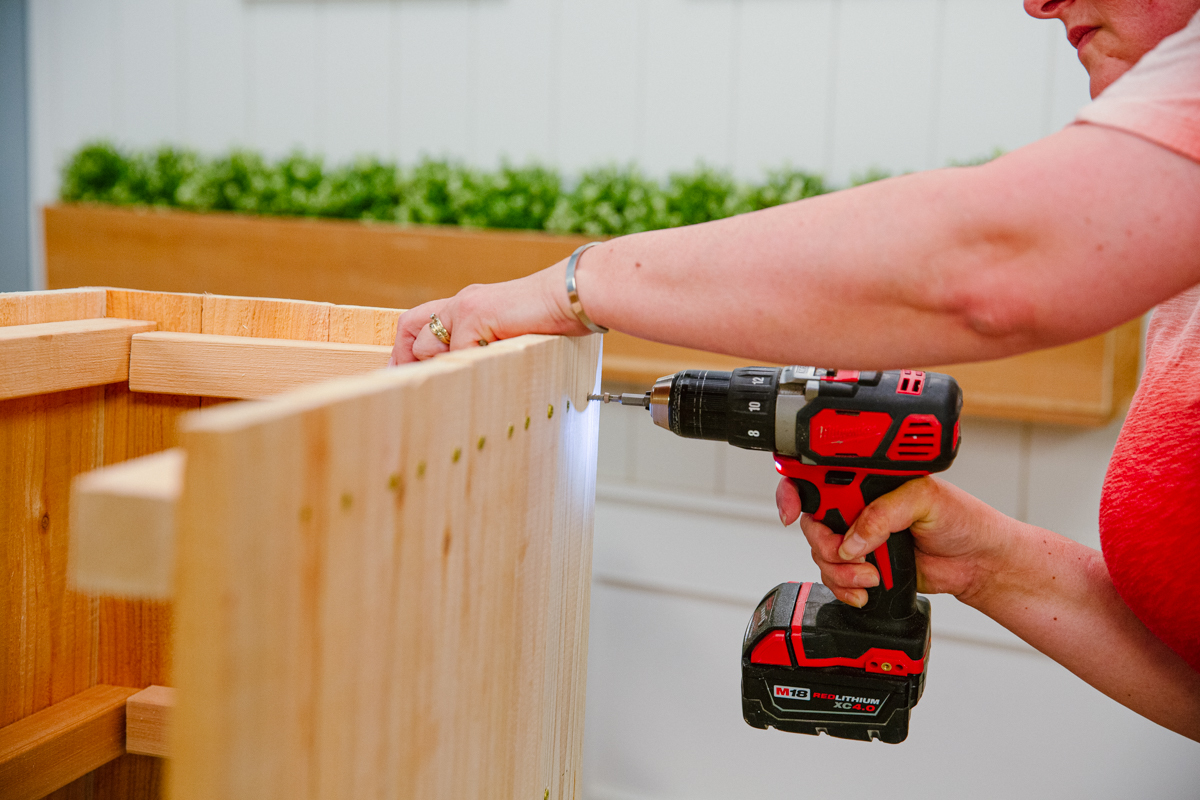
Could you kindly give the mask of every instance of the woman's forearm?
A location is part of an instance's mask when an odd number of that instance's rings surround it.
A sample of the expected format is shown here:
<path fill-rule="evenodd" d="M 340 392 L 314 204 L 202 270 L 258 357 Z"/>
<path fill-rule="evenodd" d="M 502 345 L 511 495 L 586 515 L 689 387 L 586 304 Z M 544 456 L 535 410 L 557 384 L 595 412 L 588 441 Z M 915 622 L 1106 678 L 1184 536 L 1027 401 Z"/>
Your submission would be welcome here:
<path fill-rule="evenodd" d="M 1161 159 L 1160 172 L 1183 158 L 1115 131 L 1077 126 L 981 167 L 920 173 L 698 226 L 626 236 L 586 252 L 577 277 L 586 309 L 597 323 L 645 338 L 761 359 L 871 368 L 981 360 L 1075 340 L 1108 329 L 1200 280 L 1200 262 L 1179 241 L 1200 245 L 1200 236 L 1186 210 L 1200 210 L 1200 192 L 1185 185 L 1191 173 L 1167 177 L 1149 193 L 1145 187 L 1147 173 Z M 1161 267 L 1151 276 L 1139 267 L 1149 260 Z"/>
<path fill-rule="evenodd" d="M 975 590 L 960 597 L 1110 697 L 1155 722 L 1200 742 L 1200 674 L 1192 670 L 1182 658 L 1153 636 L 1118 596 L 1099 552 L 1054 533 L 1009 519 L 1004 544 L 990 564 L 984 562 Z"/>

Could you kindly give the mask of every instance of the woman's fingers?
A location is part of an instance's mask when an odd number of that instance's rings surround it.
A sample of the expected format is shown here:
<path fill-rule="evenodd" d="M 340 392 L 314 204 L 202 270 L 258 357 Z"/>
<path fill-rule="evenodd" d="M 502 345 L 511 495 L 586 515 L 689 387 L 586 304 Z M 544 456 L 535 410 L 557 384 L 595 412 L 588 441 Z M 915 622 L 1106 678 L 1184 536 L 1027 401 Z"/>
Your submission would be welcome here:
<path fill-rule="evenodd" d="M 878 585 L 879 577 L 876 569 L 862 558 L 844 559 L 837 553 L 844 537 L 806 515 L 800 518 L 801 527 L 812 549 L 812 557 L 821 572 L 822 582 L 842 601 L 857 607 L 863 606 L 868 598 L 865 589 Z"/>
<path fill-rule="evenodd" d="M 847 560 L 864 556 L 886 542 L 892 532 L 909 529 L 916 522 L 925 518 L 931 512 L 933 485 L 929 478 L 921 478 L 909 482 L 876 500 L 866 507 L 851 526 L 839 549 L 839 556 Z"/>
<path fill-rule="evenodd" d="M 444 300 L 422 304 L 406 311 L 399 318 L 393 351 L 389 363 L 395 365 L 412 362 L 436 353 L 421 356 L 415 351 L 418 340 L 425 336 L 437 341 L 429 327 L 431 313 L 439 313 L 440 317 L 445 311 L 444 307 L 449 301 Z M 427 343 L 421 351 L 428 350 Z"/>
<path fill-rule="evenodd" d="M 776 490 L 776 502 L 781 522 L 785 526 L 789 526 L 799 519 L 802 513 L 801 502 L 798 491 L 790 479 L 785 477 L 780 480 Z"/>

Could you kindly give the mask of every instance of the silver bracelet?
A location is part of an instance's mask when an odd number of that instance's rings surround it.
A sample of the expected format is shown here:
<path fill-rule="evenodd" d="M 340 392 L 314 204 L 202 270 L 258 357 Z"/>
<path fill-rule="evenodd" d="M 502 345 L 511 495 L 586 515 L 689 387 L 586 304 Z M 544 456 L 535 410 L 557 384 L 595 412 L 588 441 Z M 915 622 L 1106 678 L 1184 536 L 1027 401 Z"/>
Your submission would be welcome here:
<path fill-rule="evenodd" d="M 592 332 L 602 334 L 607 333 L 610 329 L 593 323 L 584 310 L 578 293 L 575 275 L 577 262 L 584 251 L 593 246 L 602 242 L 591 242 L 578 247 L 569 258 L 566 270 L 566 288 L 571 309 L 579 321 Z"/>

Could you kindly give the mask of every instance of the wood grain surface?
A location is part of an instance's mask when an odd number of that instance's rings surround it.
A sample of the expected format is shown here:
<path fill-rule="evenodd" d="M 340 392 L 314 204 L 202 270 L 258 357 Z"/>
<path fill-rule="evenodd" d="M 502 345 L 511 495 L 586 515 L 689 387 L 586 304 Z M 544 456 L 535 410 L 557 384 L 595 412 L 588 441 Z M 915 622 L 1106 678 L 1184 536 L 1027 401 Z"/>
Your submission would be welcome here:
<path fill-rule="evenodd" d="M 511 280 L 550 266 L 590 239 L 528 231 L 479 231 L 452 227 L 402 226 L 348 221 L 250 217 L 223 213 L 191 214 L 184 212 L 77 205 L 47 207 L 44 212 L 48 286 L 55 288 L 101 285 L 163 291 L 292 298 L 339 304 L 407 308 L 444 296 L 473 282 Z"/>
<path fill-rule="evenodd" d="M 530 232 L 483 231 L 417 226 L 409 227 L 326 220 L 304 220 L 74 206 L 52 206 L 44 209 L 49 286 L 122 285 L 173 291 L 202 291 L 403 308 L 453 294 L 469 284 L 503 281 L 526 275 L 564 259 L 587 238 Z M 1091 426 L 1106 424 L 1122 411 L 1136 386 L 1140 322 L 1134 321 L 1103 336 L 1067 346 L 985 363 L 931 367 L 954 375 L 966 390 L 965 415 Z M 604 378 L 608 384 L 648 388 L 658 376 L 689 368 L 728 370 L 748 363 L 744 359 L 651 342 L 616 332 L 606 335 Z M 308 338 L 278 334 L 255 334 L 283 338 Z M 240 335 L 237 330 L 204 331 Z M 328 341 L 337 340 L 333 324 Z"/>
<path fill-rule="evenodd" d="M 137 691 L 126 687 L 96 685 L 0 730 L 0 799 L 5 800 L 37 800 L 124 754 L 126 700 Z"/>
<path fill-rule="evenodd" d="M 97 678 L 104 682 L 137 688 L 170 683 L 172 610 L 170 602 L 107 595 L 99 598 Z M 126 384 L 113 384 L 106 387 L 104 417 L 104 464 L 114 464 L 165 450 L 178 444 L 177 422 L 183 414 L 200 408 L 200 398 L 167 394 L 131 392 Z M 159 331 L 200 333 L 202 324 L 203 296 L 198 294 L 174 294 L 123 289 L 106 289 L 107 315 L 156 321 Z M 164 785 L 162 760 L 138 755 L 126 755 L 104 766 L 91 776 L 93 800 L 153 800 L 162 796 Z"/>
<path fill-rule="evenodd" d="M 349 378 L 258 403 L 222 406 L 190 418 L 182 441 L 189 460 L 179 512 L 176 667 L 179 701 L 172 743 L 171 793 L 174 798 L 394 798 L 578 797 L 598 408 L 578 403 L 597 382 L 598 338 L 524 337 L 410 367 Z"/>
<path fill-rule="evenodd" d="M 73 484 L 71 500 L 71 537 L 72 577 L 75 588 L 85 593 L 131 598 L 170 599 L 174 559 L 175 515 L 184 467 L 184 454 L 179 448 L 172 449 L 108 466 L 77 477 Z"/>
<path fill-rule="evenodd" d="M 130 338 L 136 333 L 154 330 L 157 324 L 151 322 L 98 318 L 0 327 L 0 399 L 8 399 L 126 381 L 128 377 Z"/>
<path fill-rule="evenodd" d="M 288 340 L 164 332 L 156 335 L 134 336 L 130 357 L 129 387 L 135 392 L 169 392 L 173 394 L 235 398 L 260 398 L 335 378 L 386 368 L 391 350 L 389 346 Z"/>
<path fill-rule="evenodd" d="M 167 735 L 175 700 L 175 689 L 163 686 L 150 686 L 127 699 L 126 706 L 126 751 L 133 754 L 163 757 L 168 755 Z"/>

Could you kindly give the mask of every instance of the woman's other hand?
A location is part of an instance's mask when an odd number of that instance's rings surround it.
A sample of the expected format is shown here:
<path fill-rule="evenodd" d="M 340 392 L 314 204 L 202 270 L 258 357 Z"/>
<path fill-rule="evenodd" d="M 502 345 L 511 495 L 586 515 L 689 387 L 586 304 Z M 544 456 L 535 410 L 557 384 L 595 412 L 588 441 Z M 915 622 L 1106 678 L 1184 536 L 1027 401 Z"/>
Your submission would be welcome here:
<path fill-rule="evenodd" d="M 865 556 L 886 542 L 892 532 L 911 529 L 914 539 L 919 591 L 926 593 L 950 593 L 967 602 L 981 589 L 992 564 L 1003 561 L 1005 523 L 1020 525 L 955 486 L 932 477 L 915 479 L 869 504 L 843 537 L 800 511 L 800 496 L 789 478 L 782 479 L 775 495 L 783 524 L 790 525 L 799 518 L 802 529 L 811 546 L 813 559 L 820 569 L 823 583 L 842 601 L 860 608 L 867 601 L 867 588 L 878 585 L 879 576 L 875 567 L 865 561 Z"/>

